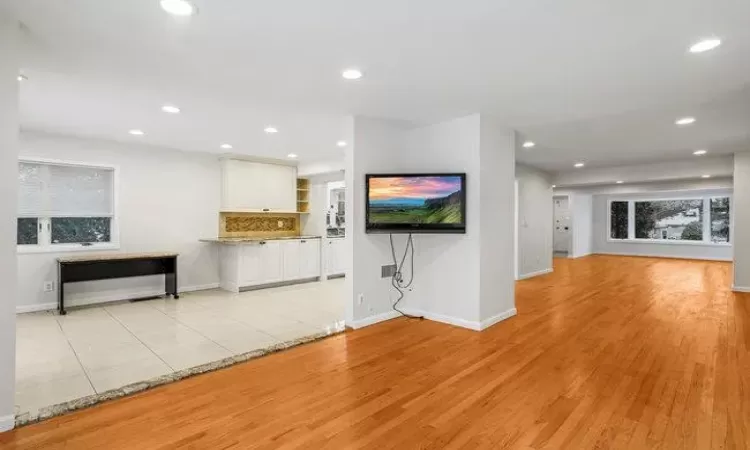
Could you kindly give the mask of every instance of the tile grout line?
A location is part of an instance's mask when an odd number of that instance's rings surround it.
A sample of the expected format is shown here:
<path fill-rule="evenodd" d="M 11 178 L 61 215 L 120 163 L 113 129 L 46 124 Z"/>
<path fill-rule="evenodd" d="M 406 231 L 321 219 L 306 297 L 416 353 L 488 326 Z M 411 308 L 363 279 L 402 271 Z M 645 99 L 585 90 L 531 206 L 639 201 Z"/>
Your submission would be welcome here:
<path fill-rule="evenodd" d="M 76 351 L 69 338 L 65 332 L 60 321 L 57 316 L 52 313 L 59 328 L 61 332 L 65 337 L 68 344 L 76 358 L 76 359 L 88 382 L 93 392 L 97 394 L 97 391 L 93 384 L 91 380 L 88 372 L 86 368 L 82 363 Z"/>
<path fill-rule="evenodd" d="M 187 328 L 201 336 L 207 340 L 215 344 L 223 349 L 227 351 L 234 356 L 234 352 L 228 349 L 202 333 L 186 324 L 182 322 L 176 318 L 171 316 L 164 311 L 158 308 L 156 308 L 149 304 L 150 307 L 164 315 L 164 316 L 169 318 L 175 322 Z M 209 311 L 209 309 L 202 306 L 203 305 L 197 305 L 202 309 Z"/>
<path fill-rule="evenodd" d="M 173 373 L 177 371 L 169 364 L 164 360 L 149 346 L 144 342 L 131 330 L 122 322 L 109 311 L 104 308 L 108 315 L 114 320 L 118 323 L 127 331 L 139 342 L 146 348 L 150 351 L 161 361 L 162 361 Z"/>
<path fill-rule="evenodd" d="M 172 319 L 178 323 L 188 328 L 224 349 L 234 356 L 235 352 L 225 347 L 199 331 L 175 317 L 169 316 L 166 312 L 162 311 L 157 308 L 153 308 L 161 312 L 166 316 Z M 242 325 L 253 331 L 263 334 L 271 338 L 278 343 L 282 342 L 278 338 L 252 326 L 252 325 L 246 323 L 232 318 L 227 316 L 227 319 L 231 321 Z M 198 306 L 208 312 L 210 309 L 199 304 Z M 224 318 L 224 316 L 215 316 L 218 317 Z"/>

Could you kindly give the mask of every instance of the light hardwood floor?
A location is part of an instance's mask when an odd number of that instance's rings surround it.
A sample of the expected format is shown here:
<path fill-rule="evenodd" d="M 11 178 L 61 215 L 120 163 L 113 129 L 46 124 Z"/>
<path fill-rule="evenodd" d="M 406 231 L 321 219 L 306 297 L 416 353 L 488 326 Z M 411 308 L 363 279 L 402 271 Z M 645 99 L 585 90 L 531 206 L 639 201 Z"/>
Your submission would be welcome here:
<path fill-rule="evenodd" d="M 0 448 L 6 449 L 299 448 L 324 449 L 446 448 L 455 449 L 501 448 L 542 449 L 634 448 L 687 449 L 748 448 L 750 430 L 750 296 L 729 291 L 731 268 L 729 263 L 599 256 L 573 260 L 555 259 L 555 273 L 517 283 L 517 316 L 480 333 L 427 321 L 395 320 L 184 381 L 0 435 Z"/>

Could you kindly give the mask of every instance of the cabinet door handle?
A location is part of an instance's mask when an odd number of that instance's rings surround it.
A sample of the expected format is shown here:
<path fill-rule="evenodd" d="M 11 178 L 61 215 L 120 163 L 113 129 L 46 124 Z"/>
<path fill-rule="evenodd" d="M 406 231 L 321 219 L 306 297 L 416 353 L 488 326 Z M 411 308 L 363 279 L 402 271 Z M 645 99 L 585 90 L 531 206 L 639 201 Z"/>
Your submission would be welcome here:
<path fill-rule="evenodd" d="M 265 208 L 261 211 L 265 212 L 269 212 L 270 210 L 269 208 Z"/>
<path fill-rule="evenodd" d="M 301 240 L 300 243 L 305 243 L 308 241 L 304 240 Z"/>
<path fill-rule="evenodd" d="M 261 241 L 260 240 L 259 245 L 265 245 L 266 243 L 265 241 Z"/>

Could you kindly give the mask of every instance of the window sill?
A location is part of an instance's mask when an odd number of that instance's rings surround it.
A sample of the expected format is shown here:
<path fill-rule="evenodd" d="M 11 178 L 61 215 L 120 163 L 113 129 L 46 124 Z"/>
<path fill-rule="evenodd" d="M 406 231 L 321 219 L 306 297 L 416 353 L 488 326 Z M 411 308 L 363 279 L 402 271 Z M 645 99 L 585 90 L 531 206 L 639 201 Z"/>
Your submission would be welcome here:
<path fill-rule="evenodd" d="M 641 244 L 652 244 L 675 245 L 705 246 L 714 247 L 731 247 L 732 243 L 719 243 L 699 241 L 678 240 L 642 239 L 614 239 L 608 238 L 607 243 L 618 243 Z"/>
<path fill-rule="evenodd" d="M 107 250 L 119 250 L 120 246 L 119 243 L 103 243 L 86 246 L 78 244 L 71 244 L 39 245 L 17 245 L 17 254 L 55 253 L 81 252 L 90 251 L 88 252 Z"/>

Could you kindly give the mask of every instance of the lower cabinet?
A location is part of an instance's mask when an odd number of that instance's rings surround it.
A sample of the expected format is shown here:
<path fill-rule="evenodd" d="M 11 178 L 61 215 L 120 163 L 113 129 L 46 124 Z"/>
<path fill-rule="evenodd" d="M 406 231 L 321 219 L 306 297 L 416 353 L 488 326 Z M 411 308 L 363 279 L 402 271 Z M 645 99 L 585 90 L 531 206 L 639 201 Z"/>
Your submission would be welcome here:
<path fill-rule="evenodd" d="M 321 277 L 321 239 L 314 239 L 312 240 L 299 240 L 299 277 L 303 279 L 308 278 Z"/>
<path fill-rule="evenodd" d="M 346 273 L 346 266 L 345 243 L 343 238 L 334 238 L 332 239 L 327 239 L 326 250 L 326 270 L 325 272 L 327 276 L 342 275 Z"/>
<path fill-rule="evenodd" d="M 242 244 L 238 246 L 238 263 L 239 287 L 269 284 L 281 282 L 315 278 L 321 276 L 320 265 L 320 239 L 309 239 L 305 240 L 273 240 Z"/>

